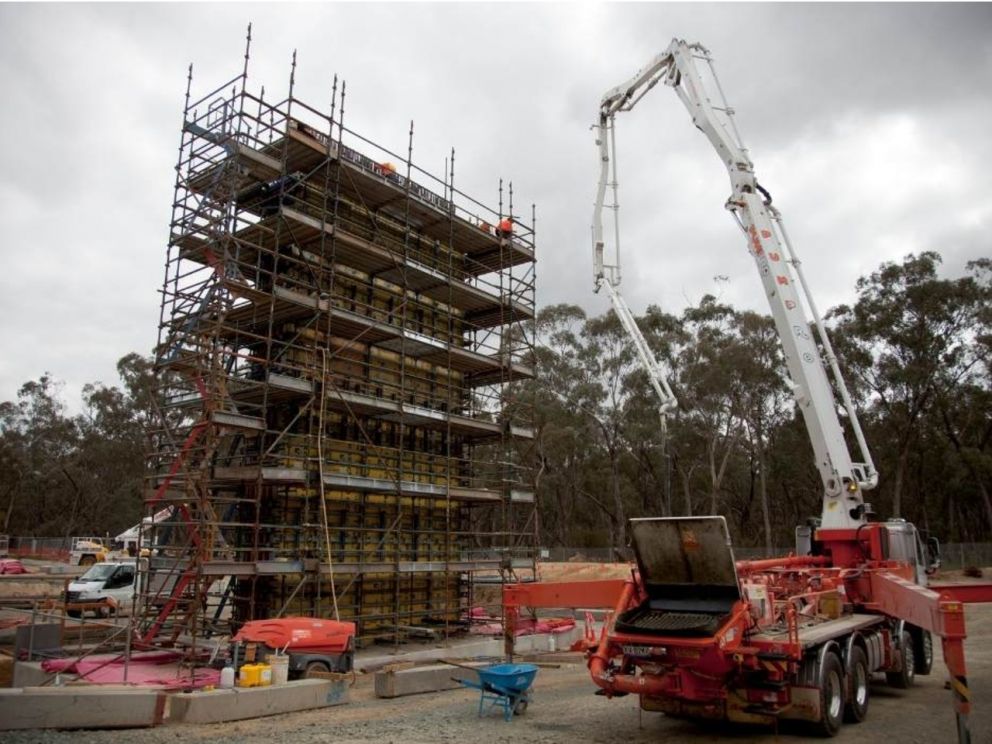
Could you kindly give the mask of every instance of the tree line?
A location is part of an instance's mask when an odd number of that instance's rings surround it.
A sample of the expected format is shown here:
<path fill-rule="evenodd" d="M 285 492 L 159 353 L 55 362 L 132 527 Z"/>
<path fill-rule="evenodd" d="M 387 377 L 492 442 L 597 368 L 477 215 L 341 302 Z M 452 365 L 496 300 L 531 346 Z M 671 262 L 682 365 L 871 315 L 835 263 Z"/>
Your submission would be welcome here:
<path fill-rule="evenodd" d="M 653 306 L 637 322 L 667 374 L 680 405 L 664 426 L 660 420 L 657 399 L 615 314 L 590 317 L 577 305 L 546 306 L 538 315 L 537 376 L 530 391 L 535 399 L 541 539 L 550 546 L 624 547 L 628 518 L 643 516 L 723 514 L 737 544 L 769 548 L 792 546 L 795 526 L 821 514 L 822 487 L 802 418 L 796 407 L 778 336 L 770 316 L 737 310 L 710 294 L 676 317 Z M 881 478 L 878 488 L 865 494 L 879 518 L 904 517 L 945 541 L 985 541 L 992 535 L 992 376 L 992 263 L 987 258 L 969 263 L 964 277 L 940 277 L 940 255 L 927 252 L 884 264 L 857 282 L 855 302 L 828 311 L 826 324 Z M 848 436 L 851 454 L 859 451 Z"/>
<path fill-rule="evenodd" d="M 652 305 L 637 321 L 668 375 L 680 405 L 663 426 L 654 393 L 617 318 L 611 313 L 591 318 L 576 304 L 545 306 L 537 315 L 536 379 L 516 385 L 515 399 L 534 401 L 535 437 L 527 457 L 535 456 L 540 542 L 547 546 L 623 548 L 627 542 L 627 519 L 640 516 L 724 514 L 737 544 L 770 548 L 791 546 L 795 526 L 820 513 L 822 488 L 805 428 L 793 398 L 777 333 L 770 317 L 726 305 L 712 295 L 674 316 Z M 903 516 L 946 541 L 986 541 L 992 534 L 992 262 L 988 258 L 969 263 L 963 277 L 941 277 L 939 254 L 927 252 L 883 265 L 857 282 L 854 303 L 829 310 L 825 320 L 881 476 L 879 487 L 866 495 L 880 517 Z M 0 533 L 44 536 L 117 533 L 140 519 L 146 431 L 153 409 L 150 360 L 132 352 L 118 362 L 119 386 L 85 385 L 81 413 L 68 414 L 59 383 L 49 374 L 21 386 L 16 400 L 0 403 Z"/>
<path fill-rule="evenodd" d="M 91 382 L 82 389 L 82 411 L 76 415 L 68 412 L 61 383 L 48 373 L 21 386 L 15 401 L 0 402 L 0 532 L 17 535 L 66 538 L 77 535 L 114 536 L 139 521 L 142 514 L 142 490 L 147 426 L 153 409 L 151 360 L 132 352 L 117 361 L 120 387 Z"/>

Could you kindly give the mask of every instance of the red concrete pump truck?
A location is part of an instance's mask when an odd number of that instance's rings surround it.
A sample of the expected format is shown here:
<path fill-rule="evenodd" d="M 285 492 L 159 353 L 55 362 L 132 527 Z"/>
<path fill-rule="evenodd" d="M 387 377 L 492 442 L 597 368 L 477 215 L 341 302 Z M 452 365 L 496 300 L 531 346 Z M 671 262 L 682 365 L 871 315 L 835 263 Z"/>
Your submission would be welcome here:
<path fill-rule="evenodd" d="M 914 526 L 901 519 L 876 521 L 862 493 L 878 484 L 877 473 L 832 348 L 778 210 L 758 181 L 716 77 L 710 54 L 703 46 L 676 40 L 631 79 L 607 92 L 600 103 L 597 140 L 601 161 L 593 228 L 596 290 L 605 287 L 661 402 L 662 423 L 676 405 L 671 389 L 618 290 L 620 276 L 617 244 L 608 263 L 604 257 L 603 210 L 617 211 L 614 121 L 617 112 L 628 111 L 659 81 L 672 88 L 728 169 L 733 191 L 726 206 L 741 227 L 759 272 L 783 346 L 796 401 L 804 419 L 823 484 L 822 515 L 798 531 L 794 556 L 735 563 L 725 520 L 718 516 L 630 520 L 636 564 L 628 580 L 506 585 L 504 592 L 508 653 L 512 653 L 513 629 L 522 607 L 605 607 L 611 609 L 600 635 L 584 641 L 592 680 L 608 698 L 637 694 L 643 709 L 687 717 L 770 724 L 780 719 L 800 719 L 824 736 L 836 735 L 844 722 L 861 722 L 868 712 L 870 675 L 883 671 L 890 686 L 910 687 L 916 674 L 930 674 L 933 658 L 932 636 L 940 637 L 955 707 L 959 742 L 969 742 L 969 699 L 964 658 L 964 601 L 992 601 L 992 586 L 969 587 L 958 594 L 953 587 L 927 587 L 928 575 L 939 565 L 939 546 L 933 539 L 925 546 Z M 836 388 L 863 461 L 852 460 L 838 414 Z M 715 86 L 718 104 L 708 94 L 707 84 Z M 614 204 L 603 204 L 610 186 Z M 806 317 L 809 307 L 817 340 Z"/>

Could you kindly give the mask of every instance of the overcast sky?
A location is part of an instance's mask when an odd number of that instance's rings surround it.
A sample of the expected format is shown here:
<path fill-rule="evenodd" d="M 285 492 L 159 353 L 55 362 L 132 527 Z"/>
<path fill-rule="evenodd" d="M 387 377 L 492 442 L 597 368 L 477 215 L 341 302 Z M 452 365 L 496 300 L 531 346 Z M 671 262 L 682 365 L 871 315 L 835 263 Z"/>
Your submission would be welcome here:
<path fill-rule="evenodd" d="M 967 260 L 988 254 L 992 223 L 992 5 L 781 5 L 759 4 L 408 4 L 305 5 L 0 5 L 0 251 L 0 400 L 13 399 L 20 384 L 47 371 L 66 383 L 65 396 L 74 409 L 85 382 L 117 383 L 115 361 L 130 350 L 149 354 L 155 341 L 187 64 L 194 63 L 194 96 L 240 73 L 247 23 L 254 22 L 249 86 L 265 85 L 267 98 L 285 96 L 292 51 L 298 50 L 296 97 L 328 109 L 333 73 L 348 81 L 346 126 L 403 153 L 410 119 L 415 121 L 414 161 L 439 175 L 452 146 L 456 149 L 456 187 L 495 206 L 499 177 L 513 181 L 516 212 L 537 204 L 539 305 L 573 301 L 595 314 L 607 310 L 608 300 L 591 293 L 589 226 L 598 165 L 591 125 L 601 93 L 629 77 L 676 36 L 709 46 L 761 181 L 775 196 L 822 309 L 853 300 L 855 280 L 883 263 L 928 248 L 941 252 L 948 275 L 960 274 Z M 660 86 L 617 123 L 626 297 L 637 314 L 652 302 L 675 314 L 710 291 L 736 306 L 767 311 L 757 276 L 738 229 L 722 207 L 730 191 L 726 171 L 671 91 Z"/>

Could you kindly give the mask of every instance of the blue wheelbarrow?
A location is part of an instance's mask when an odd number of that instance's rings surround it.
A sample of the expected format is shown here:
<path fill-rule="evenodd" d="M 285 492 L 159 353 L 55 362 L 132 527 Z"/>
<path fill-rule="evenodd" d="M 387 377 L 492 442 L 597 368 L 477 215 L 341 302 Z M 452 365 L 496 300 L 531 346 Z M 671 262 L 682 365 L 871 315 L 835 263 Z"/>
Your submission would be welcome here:
<path fill-rule="evenodd" d="M 521 664 L 503 663 L 476 669 L 480 682 L 463 679 L 454 679 L 466 687 L 477 689 L 481 692 L 478 713 L 480 717 L 495 707 L 502 707 L 504 721 L 510 721 L 513 715 L 521 715 L 525 712 L 530 700 L 531 688 L 539 668 L 531 664 Z"/>

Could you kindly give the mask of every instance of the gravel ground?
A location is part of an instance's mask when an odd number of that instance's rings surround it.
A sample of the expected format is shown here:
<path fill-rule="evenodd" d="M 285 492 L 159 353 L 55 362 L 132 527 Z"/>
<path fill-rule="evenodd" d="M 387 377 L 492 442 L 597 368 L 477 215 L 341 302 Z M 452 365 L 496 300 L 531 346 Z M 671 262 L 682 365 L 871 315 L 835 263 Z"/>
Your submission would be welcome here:
<path fill-rule="evenodd" d="M 252 741 L 351 744 L 432 744 L 436 742 L 484 742 L 488 744 L 573 744 L 577 742 L 643 744 L 665 741 L 700 744 L 728 740 L 743 743 L 798 742 L 806 740 L 800 728 L 784 725 L 779 733 L 765 729 L 704 725 L 670 719 L 655 713 L 640 714 L 634 697 L 610 700 L 595 695 L 584 666 L 566 665 L 558 669 L 541 669 L 537 678 L 533 702 L 525 715 L 507 724 L 495 712 L 483 719 L 476 718 L 477 692 L 460 690 L 382 701 L 373 696 L 370 677 L 363 677 L 352 691 L 350 705 L 237 723 L 203 726 L 181 725 L 123 732 L 10 732 L 1 738 L 7 744 L 101 744 L 124 741 L 130 744 L 154 744 L 200 742 L 231 744 Z M 943 689 L 943 665 L 938 651 L 933 675 L 917 678 L 917 686 L 905 691 L 888 688 L 880 678 L 873 684 L 870 712 L 864 724 L 845 726 L 836 741 L 855 744 L 889 741 L 901 744 L 937 744 L 956 741 L 950 692 Z M 969 639 L 966 645 L 974 707 L 971 722 L 974 744 L 992 744 L 992 605 L 969 607 L 967 616 Z"/>

